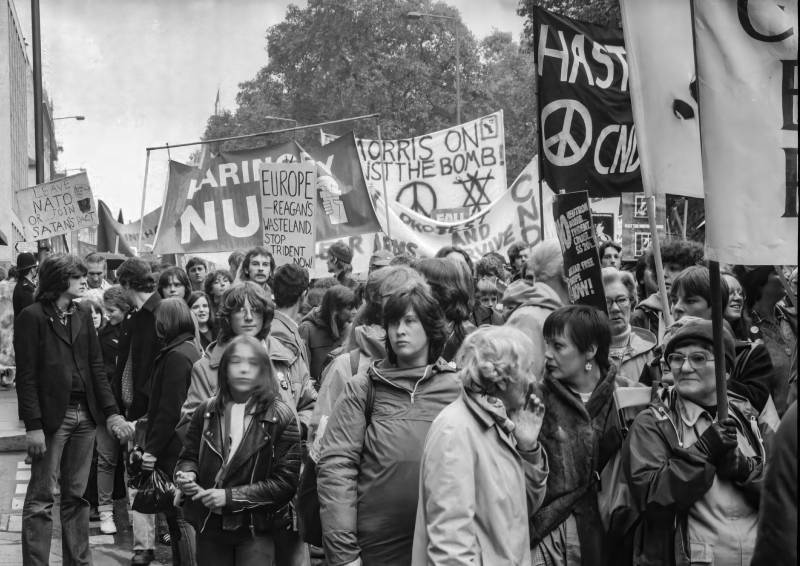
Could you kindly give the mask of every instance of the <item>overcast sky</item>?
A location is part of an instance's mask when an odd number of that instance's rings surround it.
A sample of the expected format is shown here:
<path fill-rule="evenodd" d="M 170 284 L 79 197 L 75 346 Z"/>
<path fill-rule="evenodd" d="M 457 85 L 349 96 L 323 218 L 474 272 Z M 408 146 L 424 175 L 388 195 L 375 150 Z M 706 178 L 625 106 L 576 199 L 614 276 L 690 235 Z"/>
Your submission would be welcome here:
<path fill-rule="evenodd" d="M 64 149 L 59 158 L 59 169 L 86 168 L 96 197 L 108 203 L 114 213 L 121 208 L 127 222 L 139 217 L 147 147 L 194 141 L 202 134 L 219 87 L 222 108 L 234 109 L 238 83 L 250 79 L 267 63 L 265 29 L 282 21 L 289 2 L 281 0 L 58 0 L 40 2 L 44 85 L 54 102 L 54 116 L 85 115 L 85 121 L 60 120 L 55 123 L 57 139 Z M 479 39 L 495 29 L 512 32 L 518 40 L 525 22 L 516 14 L 517 0 L 448 0 L 460 10 L 465 24 Z M 166 150 L 151 153 L 146 204 L 147 212 L 160 205 L 163 195 L 167 158 Z M 29 1 L 16 0 L 16 6 L 26 38 L 30 44 Z M 185 161 L 194 148 L 171 150 L 171 158 Z"/>

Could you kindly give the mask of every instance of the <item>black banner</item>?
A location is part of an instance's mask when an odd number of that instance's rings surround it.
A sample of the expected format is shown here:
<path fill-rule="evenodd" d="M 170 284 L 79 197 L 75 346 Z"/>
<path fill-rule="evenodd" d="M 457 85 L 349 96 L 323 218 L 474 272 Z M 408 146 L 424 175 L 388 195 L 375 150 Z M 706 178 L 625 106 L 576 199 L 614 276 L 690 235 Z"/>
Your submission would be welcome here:
<path fill-rule="evenodd" d="M 564 263 L 564 272 L 567 278 L 567 287 L 572 303 L 592 306 L 606 313 L 606 305 L 602 279 L 601 267 L 588 195 L 585 191 L 556 194 L 553 205 L 553 212 Z"/>
<path fill-rule="evenodd" d="M 629 73 L 622 31 L 581 22 L 536 7 L 534 14 L 535 51 L 537 59 L 538 103 L 542 176 L 551 188 L 568 192 L 586 190 L 591 197 L 612 197 L 624 192 L 641 192 L 642 188 L 637 145 L 629 91 Z"/>

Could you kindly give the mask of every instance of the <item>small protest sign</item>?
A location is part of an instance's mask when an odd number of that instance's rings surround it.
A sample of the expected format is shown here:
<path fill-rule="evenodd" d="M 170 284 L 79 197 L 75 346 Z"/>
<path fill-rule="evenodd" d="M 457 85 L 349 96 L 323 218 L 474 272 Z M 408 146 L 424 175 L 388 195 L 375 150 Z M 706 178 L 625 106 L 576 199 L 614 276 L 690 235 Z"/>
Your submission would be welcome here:
<path fill-rule="evenodd" d="M 76 230 L 97 226 L 97 213 L 93 196 L 86 172 L 81 173 L 23 189 L 17 192 L 17 197 L 26 240 L 31 241 L 67 234 Z"/>
<path fill-rule="evenodd" d="M 606 312 L 605 296 L 602 283 L 602 275 L 588 195 L 586 190 L 555 195 L 553 210 L 558 238 L 561 246 L 564 263 L 564 271 L 567 278 L 567 286 L 570 298 L 573 303 L 592 306 Z"/>
<path fill-rule="evenodd" d="M 306 163 L 263 163 L 260 172 L 262 217 L 264 230 L 264 244 L 273 255 L 278 265 L 291 262 L 308 269 L 312 269 L 315 252 L 316 207 L 316 164 Z"/>

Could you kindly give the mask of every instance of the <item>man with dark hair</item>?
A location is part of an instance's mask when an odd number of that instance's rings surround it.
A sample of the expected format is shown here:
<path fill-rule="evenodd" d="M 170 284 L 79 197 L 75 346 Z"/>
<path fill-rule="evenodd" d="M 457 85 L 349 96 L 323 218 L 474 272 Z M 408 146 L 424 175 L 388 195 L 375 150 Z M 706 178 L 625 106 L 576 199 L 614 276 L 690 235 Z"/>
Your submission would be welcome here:
<path fill-rule="evenodd" d="M 88 289 L 85 297 L 95 299 L 97 302 L 102 303 L 104 291 L 112 286 L 106 279 L 107 275 L 106 261 L 105 258 L 97 253 L 89 253 L 84 260 L 88 269 L 87 279 Z"/>
<path fill-rule="evenodd" d="M 353 253 L 351 248 L 342 241 L 336 241 L 327 249 L 327 268 L 328 272 L 333 274 L 339 284 L 353 289 L 357 286 L 357 282 L 351 278 Z"/>
<path fill-rule="evenodd" d="M 202 291 L 204 287 L 204 283 L 208 270 L 206 262 L 202 259 L 196 256 L 189 259 L 186 265 L 186 271 L 189 277 L 190 283 L 193 291 Z"/>
<path fill-rule="evenodd" d="M 271 287 L 272 283 L 272 278 L 275 268 L 275 263 L 273 255 L 263 246 L 258 246 L 249 250 L 245 255 L 241 265 L 240 276 L 240 281 L 251 281 L 262 287 L 267 293 L 270 298 L 272 293 Z"/>
<path fill-rule="evenodd" d="M 613 267 L 620 270 L 621 262 L 621 253 L 622 249 L 621 245 L 614 241 L 609 240 L 601 243 L 598 249 L 602 267 Z"/>
<path fill-rule="evenodd" d="M 60 482 L 60 511 L 63 561 L 70 564 L 89 564 L 91 560 L 89 545 L 89 503 L 83 497 L 88 481 L 97 426 L 105 426 L 118 438 L 124 440 L 132 436 L 132 429 L 120 415 L 106 376 L 100 344 L 89 312 L 74 302 L 85 295 L 87 267 L 74 255 L 48 257 L 39 271 L 39 287 L 35 303 L 25 308 L 17 317 L 14 339 L 17 368 L 17 393 L 20 415 L 25 424 L 27 448 L 31 461 L 31 473 L 23 509 L 22 532 L 23 565 L 44 565 L 49 563 L 52 529 L 53 483 Z"/>
<path fill-rule="evenodd" d="M 306 345 L 299 333 L 298 326 L 300 308 L 306 296 L 309 284 L 309 276 L 307 270 L 293 263 L 280 266 L 276 269 L 273 282 L 273 291 L 276 307 L 270 333 L 273 337 L 301 358 L 308 368 L 309 363 Z"/>
<path fill-rule="evenodd" d="M 245 254 L 239 250 L 235 250 L 230 254 L 228 258 L 229 270 L 236 281 L 238 273 L 243 260 L 244 260 Z"/>
<path fill-rule="evenodd" d="M 159 294 L 155 292 L 155 283 L 150 266 L 147 262 L 139 258 L 129 258 L 117 268 L 117 277 L 126 297 L 136 310 L 123 321 L 120 333 L 117 365 L 113 383 L 115 396 L 125 412 L 127 421 L 136 421 L 147 414 L 154 360 L 160 349 L 155 326 L 155 312 L 161 301 Z M 132 566 L 147 565 L 154 559 L 155 539 L 155 515 L 130 511 L 133 530 L 133 546 L 134 554 L 131 562 Z M 129 497 L 132 503 L 136 491 L 130 488 Z"/>
<path fill-rule="evenodd" d="M 16 265 L 18 281 L 14 289 L 12 299 L 14 316 L 15 318 L 27 307 L 34 303 L 34 295 L 36 287 L 35 282 L 38 267 L 38 263 L 33 254 L 24 252 L 18 255 Z"/>
<path fill-rule="evenodd" d="M 666 288 L 668 297 L 672 281 L 681 271 L 690 266 L 703 264 L 703 248 L 701 244 L 690 240 L 666 240 L 661 243 L 661 254 Z M 663 317 L 663 308 L 658 292 L 655 292 L 638 304 L 631 314 L 631 325 L 648 330 L 658 337 L 660 343 L 665 329 Z M 656 270 L 652 247 L 646 251 L 646 270 L 655 276 Z"/>
<path fill-rule="evenodd" d="M 518 242 L 510 246 L 507 251 L 512 272 L 512 280 L 522 279 L 523 269 L 527 262 L 529 257 L 529 248 L 524 243 Z"/>

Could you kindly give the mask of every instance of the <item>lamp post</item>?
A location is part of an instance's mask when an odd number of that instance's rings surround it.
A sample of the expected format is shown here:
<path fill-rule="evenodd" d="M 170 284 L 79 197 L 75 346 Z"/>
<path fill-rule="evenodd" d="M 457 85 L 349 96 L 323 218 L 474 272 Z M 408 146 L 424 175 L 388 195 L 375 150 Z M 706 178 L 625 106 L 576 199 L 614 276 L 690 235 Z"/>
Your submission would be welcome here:
<path fill-rule="evenodd" d="M 52 118 L 53 121 L 60 120 L 70 119 L 74 119 L 78 121 L 82 121 L 85 120 L 85 116 L 81 115 L 74 115 L 70 116 L 56 117 Z"/>
<path fill-rule="evenodd" d="M 425 17 L 435 19 L 449 20 L 454 22 L 455 30 L 455 45 L 456 67 L 456 123 L 461 124 L 461 84 L 460 55 L 460 21 L 458 17 L 439 14 L 411 11 L 406 14 L 407 19 L 412 20 L 419 20 Z"/>

